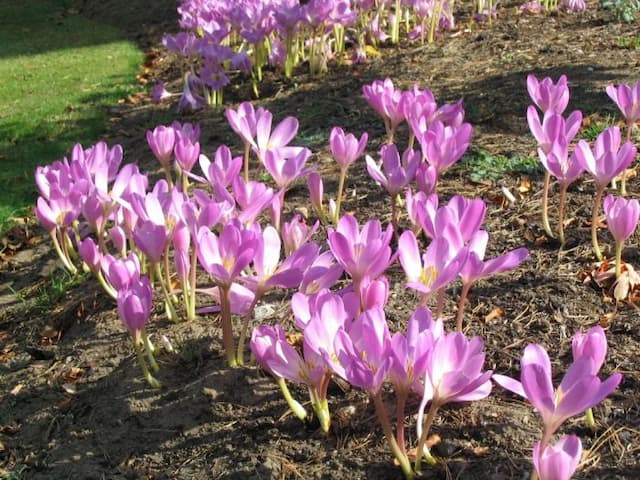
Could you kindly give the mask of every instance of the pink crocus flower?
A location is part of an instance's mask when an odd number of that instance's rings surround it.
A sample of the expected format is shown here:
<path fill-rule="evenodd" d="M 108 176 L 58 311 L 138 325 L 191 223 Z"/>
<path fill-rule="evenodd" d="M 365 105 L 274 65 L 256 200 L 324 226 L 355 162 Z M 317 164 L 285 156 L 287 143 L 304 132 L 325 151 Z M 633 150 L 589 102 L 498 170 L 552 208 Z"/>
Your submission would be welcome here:
<path fill-rule="evenodd" d="M 264 161 L 267 152 L 273 152 L 287 146 L 297 133 L 299 124 L 297 119 L 291 116 L 287 117 L 283 120 L 272 130 L 272 114 L 266 110 L 256 112 L 256 138 L 250 142 L 254 150 L 260 159 Z"/>
<path fill-rule="evenodd" d="M 183 172 L 190 172 L 200 155 L 200 146 L 199 142 L 192 142 L 188 137 L 183 137 L 176 140 L 174 151 L 177 164 Z"/>
<path fill-rule="evenodd" d="M 489 260 L 484 260 L 488 239 L 488 233 L 483 230 L 479 230 L 472 238 L 468 246 L 469 255 L 461 269 L 459 274 L 464 285 L 470 285 L 483 278 L 515 268 L 529 256 L 529 251 L 525 248 L 518 248 Z"/>
<path fill-rule="evenodd" d="M 334 127 L 331 132 L 330 137 L 330 147 L 333 157 L 336 161 L 342 170 L 345 170 L 362 155 L 367 145 L 368 137 L 368 133 L 363 133 L 359 140 L 352 134 L 346 134 L 341 127 Z"/>
<path fill-rule="evenodd" d="M 424 157 L 430 165 L 436 169 L 438 176 L 461 158 L 470 145 L 472 133 L 472 128 L 470 124 L 464 123 L 459 126 L 447 126 L 442 122 L 438 120 L 433 123 L 428 129 L 424 135 L 417 136 Z"/>
<path fill-rule="evenodd" d="M 239 176 L 232 181 L 234 198 L 241 210 L 238 214 L 238 218 L 241 222 L 246 224 L 254 222 L 257 217 L 268 207 L 274 196 L 273 189 L 261 182 L 253 181 L 246 182 Z"/>
<path fill-rule="evenodd" d="M 432 319 L 430 310 L 425 307 L 419 307 L 413 312 L 408 321 L 406 334 L 398 332 L 391 339 L 391 350 L 392 362 L 389 373 L 389 377 L 397 392 L 407 391 L 411 388 L 417 388 L 420 394 L 422 389 L 420 381 L 426 371 L 428 355 L 436 340 L 444 334 L 444 325 L 441 319 Z"/>
<path fill-rule="evenodd" d="M 152 264 L 159 264 L 162 259 L 169 238 L 165 225 L 159 225 L 149 220 L 139 221 L 132 235 L 136 245 L 147 257 Z"/>
<path fill-rule="evenodd" d="M 151 98 L 153 103 L 160 103 L 164 100 L 171 97 L 172 95 L 170 92 L 166 90 L 164 81 L 158 80 L 154 85 L 153 89 L 152 87 Z"/>
<path fill-rule="evenodd" d="M 554 143 L 560 141 L 568 145 L 576 136 L 582 124 L 583 113 L 578 110 L 572 112 L 566 120 L 562 115 L 551 110 L 544 113 L 542 123 L 540 123 L 540 118 L 536 108 L 532 105 L 527 108 L 527 119 L 529 127 L 539 146 L 544 153 L 548 153 Z"/>
<path fill-rule="evenodd" d="M 493 259 L 485 260 L 484 258 L 488 241 L 488 233 L 483 230 L 478 230 L 471 239 L 468 245 L 468 256 L 459 273 L 463 286 L 458 307 L 457 322 L 457 330 L 462 331 L 464 307 L 469 292 L 474 283 L 481 279 L 515 268 L 521 264 L 529 255 L 529 251 L 525 248 L 519 248 L 501 255 Z"/>
<path fill-rule="evenodd" d="M 640 81 L 638 81 L 633 85 L 621 84 L 616 87 L 613 84 L 606 87 L 606 93 L 616 104 L 622 113 L 626 121 L 628 127 L 631 127 L 640 121 Z"/>
<path fill-rule="evenodd" d="M 261 116 L 264 111 L 263 107 L 259 107 L 257 111 L 253 107 L 252 103 L 247 101 L 240 104 L 236 110 L 229 108 L 225 109 L 225 115 L 229 124 L 236 134 L 238 134 L 245 144 L 251 144 L 256 134 L 257 116 Z"/>
<path fill-rule="evenodd" d="M 232 284 L 253 259 L 257 245 L 255 232 L 239 227 L 232 223 L 226 223 L 218 236 L 206 227 L 201 227 L 197 236 L 197 253 L 200 263 L 204 269 L 214 280 L 217 285 L 228 289 Z"/>
<path fill-rule="evenodd" d="M 202 154 L 199 157 L 199 165 L 208 183 L 213 187 L 219 186 L 223 188 L 227 188 L 239 174 L 242 168 L 242 157 L 233 157 L 230 148 L 225 145 L 220 145 L 216 150 L 213 162 L 206 156 Z"/>
<path fill-rule="evenodd" d="M 594 373 L 594 361 L 590 356 L 584 355 L 576 358 L 565 374 L 558 388 L 553 390 L 551 363 L 545 348 L 537 344 L 531 344 L 526 347 L 521 360 L 521 382 L 503 375 L 494 374 L 493 379 L 504 388 L 527 399 L 538 411 L 542 418 L 544 430 L 542 444 L 543 451 L 552 436 L 566 419 L 579 414 L 598 404 L 618 386 L 622 379 L 622 375 L 618 373 L 611 375 L 603 383 Z"/>
<path fill-rule="evenodd" d="M 368 104 L 383 118 L 388 138 L 388 143 L 392 143 L 394 134 L 399 124 L 403 122 L 405 118 L 403 109 L 404 97 L 404 93 L 400 90 L 395 88 L 391 79 L 388 78 L 383 81 L 379 80 L 374 81 L 372 84 L 363 86 L 363 94 Z"/>
<path fill-rule="evenodd" d="M 604 199 L 603 204 L 606 217 L 607 226 L 616 242 L 622 243 L 628 239 L 634 232 L 637 226 L 640 215 L 640 202 L 636 199 L 628 199 L 611 195 L 607 195 Z"/>
<path fill-rule="evenodd" d="M 200 136 L 201 132 L 201 126 L 197 123 L 193 123 L 187 122 L 181 123 L 177 121 L 173 121 L 170 126 L 175 130 L 176 136 L 176 141 L 182 138 L 185 138 L 191 141 L 191 143 L 195 143 L 199 141 Z"/>
<path fill-rule="evenodd" d="M 356 284 L 361 283 L 365 276 L 374 279 L 381 275 L 393 261 L 390 244 L 393 231 L 390 224 L 384 232 L 378 220 L 369 220 L 360 231 L 356 218 L 351 215 L 345 215 L 340 218 L 335 229 L 330 228 L 328 232 L 328 241 L 331 251 L 338 262 L 351 277 Z"/>
<path fill-rule="evenodd" d="M 338 365 L 335 371 L 353 385 L 366 391 L 375 396 L 379 392 L 391 366 L 390 345 L 391 340 L 383 308 L 375 308 L 363 312 L 351 325 L 348 330 L 342 328 L 337 331 L 335 338 L 334 345 L 337 362 L 325 354 L 325 361 L 331 365 Z"/>
<path fill-rule="evenodd" d="M 442 235 L 432 240 L 425 252 L 421 255 L 417 240 L 412 231 L 405 231 L 400 237 L 398 243 L 398 251 L 399 259 L 408 281 L 405 285 L 409 288 L 415 289 L 422 294 L 425 301 L 429 295 L 445 286 L 455 279 L 466 260 L 467 250 L 463 247 L 459 232 L 454 228 L 448 228 Z"/>
<path fill-rule="evenodd" d="M 146 276 L 135 280 L 129 284 L 124 288 L 118 290 L 117 299 L 117 307 L 120 318 L 129 331 L 135 336 L 138 336 L 150 318 L 152 307 L 152 301 L 153 291 L 149 280 Z"/>
<path fill-rule="evenodd" d="M 148 144 L 154 155 L 160 163 L 160 164 L 164 166 L 168 165 L 172 157 L 176 139 L 176 134 L 174 129 L 169 126 L 159 125 L 152 131 L 147 131 L 146 136 Z"/>
<path fill-rule="evenodd" d="M 281 229 L 281 234 L 284 246 L 284 251 L 287 256 L 309 241 L 319 228 L 320 222 L 316 221 L 312 226 L 308 225 L 302 218 L 300 214 L 295 214 L 293 218 L 288 222 L 283 222 Z"/>
<path fill-rule="evenodd" d="M 575 472 L 581 460 L 582 452 L 582 447 L 580 439 L 575 435 L 568 435 L 560 438 L 555 445 L 548 444 L 544 449 L 541 449 L 541 442 L 536 443 L 533 450 L 533 464 L 539 480 L 569 480 Z"/>
<path fill-rule="evenodd" d="M 551 78 L 547 77 L 540 81 L 531 73 L 527 78 L 527 89 L 530 96 L 534 102 L 543 112 L 552 111 L 562 114 L 568 105 L 569 97 L 569 92 L 566 75 L 561 75 L 555 85 Z"/>
<path fill-rule="evenodd" d="M 593 369 L 591 374 L 597 375 L 605 360 L 607 351 L 607 345 L 606 334 L 604 330 L 601 326 L 597 325 L 589 329 L 586 333 L 576 332 L 572 338 L 572 354 L 574 360 L 582 356 L 589 356 L 593 361 L 592 365 Z"/>
<path fill-rule="evenodd" d="M 440 236 L 444 230 L 449 225 L 455 225 L 459 232 L 463 243 L 468 242 L 483 223 L 486 212 L 486 203 L 481 199 L 469 199 L 460 195 L 453 196 L 446 205 L 438 206 L 437 197 L 433 194 L 428 196 L 423 208 L 418 208 L 416 214 L 421 226 L 428 237 L 433 238 Z"/>
<path fill-rule="evenodd" d="M 305 169 L 305 164 L 311 155 L 311 151 L 307 148 L 299 147 L 287 147 L 263 151 L 262 159 L 266 169 L 272 177 L 279 188 L 286 190 L 294 181 L 308 173 L 310 169 Z"/>
<path fill-rule="evenodd" d="M 109 254 L 101 256 L 101 269 L 108 283 L 117 291 L 124 290 L 131 284 L 139 280 L 140 276 L 140 263 L 138 257 L 135 253 L 131 252 L 126 259 L 117 259 Z"/>
<path fill-rule="evenodd" d="M 604 187 L 629 166 L 635 157 L 637 150 L 630 141 L 625 142 L 621 147 L 621 140 L 620 129 L 617 127 L 609 127 L 599 134 L 592 150 L 586 141 L 580 140 L 577 145 L 574 154 L 587 172 L 592 175 L 597 186 Z"/>
<path fill-rule="evenodd" d="M 569 156 L 567 143 L 562 139 L 552 143 L 546 152 L 543 147 L 538 148 L 538 155 L 541 162 L 547 171 L 552 175 L 557 178 L 559 183 L 565 188 L 576 180 L 584 171 L 583 165 L 579 162 L 575 156 Z"/>
<path fill-rule="evenodd" d="M 328 289 L 335 285 L 342 275 L 344 271 L 341 265 L 337 264 L 334 255 L 329 251 L 325 251 L 319 255 L 303 274 L 303 278 L 299 288 L 299 292 L 309 295 L 314 294 L 324 289 Z"/>
<path fill-rule="evenodd" d="M 423 412 L 426 405 L 429 401 L 440 406 L 452 402 L 472 401 L 482 399 L 490 394 L 492 386 L 491 382 L 492 370 L 482 372 L 485 358 L 483 350 L 484 345 L 480 336 L 469 339 L 459 332 L 452 332 L 438 337 L 429 353 L 427 361 L 424 382 L 424 395 L 419 412 Z M 418 426 L 423 423 L 418 419 Z"/>
<path fill-rule="evenodd" d="M 407 149 L 401 157 L 395 144 L 390 144 L 382 147 L 380 153 L 382 159 L 381 168 L 372 157 L 366 155 L 366 164 L 368 173 L 373 179 L 384 187 L 389 193 L 393 197 L 400 193 L 414 178 L 421 160 L 419 152 L 412 149 Z"/>
<path fill-rule="evenodd" d="M 420 406 L 416 425 L 419 438 L 417 449 L 416 467 L 420 467 L 421 456 L 428 451 L 425 444 L 427 436 L 438 409 L 447 403 L 454 402 L 473 401 L 485 398 L 490 394 L 492 388 L 491 379 L 492 371 L 483 371 L 485 356 L 483 349 L 484 345 L 481 337 L 474 337 L 468 340 L 461 332 L 453 332 L 441 336 L 435 340 L 433 347 L 428 354 L 424 379 L 424 391 Z M 428 403 L 430 403 L 429 410 L 426 421 L 424 417 L 424 411 Z"/>

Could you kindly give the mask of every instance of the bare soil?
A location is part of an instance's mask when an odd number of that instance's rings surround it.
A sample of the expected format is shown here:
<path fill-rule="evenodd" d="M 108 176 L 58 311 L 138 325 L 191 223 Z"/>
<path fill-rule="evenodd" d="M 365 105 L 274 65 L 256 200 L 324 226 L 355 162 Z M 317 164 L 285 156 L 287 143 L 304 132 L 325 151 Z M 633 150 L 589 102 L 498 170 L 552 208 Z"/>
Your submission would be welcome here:
<path fill-rule="evenodd" d="M 90 279 L 56 292 L 55 285 L 62 276 L 43 232 L 29 222 L 7 234 L 0 259 L 0 386 L 0 467 L 28 479 L 401 479 L 376 420 L 373 406 L 360 391 L 330 387 L 333 432 L 325 436 L 314 422 L 303 424 L 290 414 L 274 381 L 255 366 L 228 370 L 222 357 L 219 326 L 215 316 L 204 316 L 193 322 L 172 324 L 159 311 L 148 328 L 155 338 L 164 333 L 177 351 L 160 355 L 162 390 L 152 390 L 142 381 L 129 341 L 113 304 Z M 326 149 L 331 126 L 338 125 L 351 132 L 370 131 L 369 153 L 374 155 L 384 135 L 381 121 L 361 97 L 362 85 L 389 76 L 403 89 L 416 83 L 432 89 L 440 103 L 463 97 L 468 120 L 474 127 L 473 149 L 487 151 L 492 156 L 533 157 L 536 145 L 526 126 L 526 75 L 568 76 L 572 95 L 569 109 L 581 109 L 592 125 L 617 118 L 616 108 L 603 91 L 606 84 L 637 81 L 640 77 L 640 52 L 620 47 L 620 38 L 632 36 L 638 25 L 622 25 L 591 3 L 586 14 L 542 16 L 520 15 L 515 3 L 506 3 L 493 27 L 474 24 L 464 15 L 455 31 L 424 47 L 414 43 L 381 50 L 381 55 L 364 65 L 335 65 L 321 78 L 310 78 L 301 68 L 292 83 L 268 72 L 259 103 L 272 111 L 277 119 L 293 114 L 301 120 L 297 144 L 309 145 L 329 180 L 327 190 L 336 190 L 337 176 Z M 640 479 L 640 324 L 635 306 L 627 302 L 616 304 L 609 290 L 584 279 L 593 266 L 588 223 L 594 187 L 586 176 L 569 189 L 567 248 L 559 254 L 557 242 L 544 236 L 540 226 L 541 173 L 503 170 L 495 179 L 472 181 L 464 164 L 444 176 L 441 193 L 445 199 L 454 194 L 483 197 L 489 206 L 485 228 L 489 231 L 491 255 L 525 245 L 532 255 L 518 270 L 476 285 L 467 308 L 467 334 L 485 338 L 488 369 L 519 377 L 519 358 L 526 344 L 537 341 L 549 349 L 557 379 L 571 362 L 570 335 L 600 323 L 607 328 L 609 355 L 602 374 L 620 370 L 625 378 L 617 391 L 595 410 L 597 429 L 587 429 L 581 418 L 570 419 L 561 431 L 581 436 L 586 453 L 578 479 Z M 428 479 L 528 479 L 532 446 L 540 435 L 540 420 L 529 405 L 497 386 L 487 400 L 444 408 L 433 429 L 443 439 L 434 451 L 442 461 L 424 475 Z M 240 147 L 220 110 L 177 114 L 174 105 L 153 106 L 145 95 L 114 105 L 106 140 L 124 145 L 126 159 L 156 169 L 143 137 L 146 129 L 173 119 L 201 122 L 203 151 L 211 153 L 220 142 Z M 177 86 L 179 61 L 163 53 L 157 43 L 163 30 L 177 30 L 174 1 L 143 2 L 139 0 L 77 1 L 79 14 L 115 25 L 149 51 L 143 78 L 168 78 Z M 367 176 L 363 161 L 352 168 L 344 207 L 362 219 L 388 220 L 388 199 Z M 403 288 L 401 270 L 397 265 L 389 272 L 393 290 L 387 314 L 395 328 L 403 328 L 416 299 Z M 265 300 L 271 308 L 266 321 L 282 322 L 293 330 L 290 311 L 283 294 Z M 308 207 L 305 186 L 295 187 L 287 197 L 288 211 Z M 407 409 L 408 439 L 415 443 L 415 412 L 419 399 L 414 398 Z M 229 103 L 249 99 L 250 88 L 246 82 L 228 92 Z M 639 265 L 638 236 L 633 237 L 623 255 L 630 264 Z M 453 318 L 459 286 L 450 289 L 446 315 Z M 634 176 L 628 186 L 633 197 L 640 191 L 640 181 Z M 516 203 L 504 202 L 503 186 L 516 195 Z M 599 232 L 603 246 L 612 243 L 605 227 Z M 293 395 L 304 401 L 307 392 L 292 386 Z M 556 209 L 556 195 L 552 197 L 552 220 Z"/>

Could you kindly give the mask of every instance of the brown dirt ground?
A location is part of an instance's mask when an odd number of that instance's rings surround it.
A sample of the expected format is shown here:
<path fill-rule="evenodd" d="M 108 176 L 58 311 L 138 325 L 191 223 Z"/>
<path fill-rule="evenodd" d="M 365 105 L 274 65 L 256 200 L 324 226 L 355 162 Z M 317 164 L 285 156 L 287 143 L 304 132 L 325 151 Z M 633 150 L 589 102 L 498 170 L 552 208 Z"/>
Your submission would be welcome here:
<path fill-rule="evenodd" d="M 0 313 L 0 467 L 31 479 L 329 479 L 400 479 L 365 394 L 332 386 L 329 401 L 335 419 L 332 433 L 325 437 L 314 423 L 303 425 L 289 413 L 272 378 L 254 367 L 230 370 L 223 363 L 217 319 L 209 315 L 190 323 L 172 324 L 158 314 L 149 329 L 154 335 L 165 334 L 171 339 L 178 353 L 160 355 L 162 390 L 151 390 L 141 380 L 127 334 L 117 317 L 114 306 L 90 280 L 55 294 L 51 285 L 61 277 L 47 244 L 35 226 L 12 232 L 15 249 L 4 249 L 0 272 L 19 294 Z M 463 97 L 468 119 L 474 126 L 473 148 L 508 157 L 532 155 L 535 145 L 523 117 L 528 101 L 524 80 L 531 71 L 539 77 L 568 74 L 572 95 L 569 109 L 581 108 L 594 124 L 616 116 L 616 108 L 603 93 L 605 84 L 639 80 L 640 58 L 638 50 L 619 48 L 619 38 L 633 35 L 635 25 L 621 25 L 592 4 L 584 15 L 526 16 L 517 14 L 517 4 L 506 3 L 493 27 L 476 26 L 461 17 L 457 31 L 428 46 L 407 45 L 382 49 L 382 56 L 360 66 L 336 65 L 320 80 L 299 72 L 292 83 L 267 74 L 260 103 L 280 117 L 294 114 L 301 120 L 297 142 L 312 147 L 324 173 L 334 174 L 326 146 L 330 128 L 337 124 L 349 131 L 370 131 L 370 154 L 374 154 L 383 137 L 382 123 L 361 97 L 361 85 L 389 76 L 404 89 L 416 82 L 432 89 L 441 103 Z M 610 352 L 603 372 L 620 371 L 625 375 L 621 387 L 595 411 L 598 427 L 591 432 L 578 417 L 567 422 L 562 431 L 580 434 L 587 454 L 576 479 L 640 479 L 640 333 L 637 310 L 627 303 L 615 305 L 609 292 L 582 280 L 592 264 L 588 220 L 594 185 L 586 178 L 573 185 L 569 193 L 567 250 L 559 254 L 556 243 L 543 237 L 539 225 L 541 175 L 503 172 L 497 180 L 470 181 L 468 165 L 447 173 L 441 186 L 444 198 L 457 193 L 484 198 L 490 204 L 485 227 L 491 235 L 490 250 L 495 254 L 524 244 L 531 249 L 531 257 L 520 269 L 476 286 L 467 309 L 469 335 L 482 335 L 487 345 L 487 368 L 517 376 L 522 349 L 531 341 L 549 348 L 557 378 L 570 362 L 570 339 L 573 332 L 600 323 L 607 326 Z M 444 408 L 433 430 L 443 439 L 435 451 L 442 461 L 425 478 L 522 479 L 529 476 L 531 447 L 540 434 L 539 420 L 528 404 L 497 387 L 487 400 Z M 153 106 L 142 96 L 114 106 L 106 140 L 124 145 L 126 158 L 154 166 L 144 140 L 144 130 L 174 118 L 203 124 L 203 151 L 210 152 L 222 142 L 238 145 L 220 110 L 176 115 L 174 106 Z M 79 13 L 117 25 L 149 51 L 146 76 L 177 79 L 176 60 L 162 54 L 156 43 L 162 31 L 176 28 L 175 3 L 167 0 L 149 3 L 136 0 L 78 1 Z M 362 161 L 351 172 L 345 208 L 363 218 L 387 218 L 387 197 L 369 180 Z M 394 326 L 401 328 L 415 299 L 404 290 L 399 266 L 390 270 L 393 289 L 388 314 Z M 266 299 L 274 309 L 268 320 L 290 322 L 290 312 L 281 294 Z M 301 185 L 288 195 L 289 209 L 306 207 L 305 188 Z M 530 182 L 513 205 L 503 205 L 500 186 L 516 191 Z M 637 235 L 625 251 L 627 261 L 638 266 L 640 259 Z M 229 93 L 227 101 L 247 100 L 249 88 L 245 83 Z M 446 311 L 452 317 L 459 288 L 452 288 Z M 409 441 L 414 441 L 415 417 L 407 416 Z M 640 189 L 639 178 L 632 178 L 628 189 L 634 197 Z M 294 396 L 305 399 L 305 389 L 293 387 Z M 611 239 L 601 228 L 601 242 L 607 246 Z M 335 175 L 326 188 L 335 190 Z"/>

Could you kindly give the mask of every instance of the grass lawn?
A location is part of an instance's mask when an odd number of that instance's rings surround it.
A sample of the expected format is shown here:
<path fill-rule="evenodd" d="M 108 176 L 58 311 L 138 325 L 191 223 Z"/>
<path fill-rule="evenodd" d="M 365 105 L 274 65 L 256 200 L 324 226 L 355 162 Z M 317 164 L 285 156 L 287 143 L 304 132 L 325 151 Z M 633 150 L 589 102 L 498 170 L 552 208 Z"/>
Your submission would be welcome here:
<path fill-rule="evenodd" d="M 22 214 L 31 209 L 37 194 L 33 178 L 34 167 L 64 157 L 75 142 L 89 146 L 97 141 L 104 130 L 107 117 L 106 107 L 136 90 L 135 77 L 142 59 L 141 51 L 113 28 L 87 19 L 68 8 L 68 2 L 61 0 L 31 0 L 0 3 L 0 18 L 4 19 L 0 32 L 0 143 L 0 233 L 10 222 L 11 217 Z"/>

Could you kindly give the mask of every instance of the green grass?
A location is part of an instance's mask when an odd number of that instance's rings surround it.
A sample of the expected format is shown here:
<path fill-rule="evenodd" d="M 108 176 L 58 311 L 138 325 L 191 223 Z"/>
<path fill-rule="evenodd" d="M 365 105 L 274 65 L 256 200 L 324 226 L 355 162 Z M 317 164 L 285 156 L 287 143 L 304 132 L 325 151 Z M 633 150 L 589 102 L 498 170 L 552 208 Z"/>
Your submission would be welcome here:
<path fill-rule="evenodd" d="M 4 18 L 0 36 L 0 166 L 0 233 L 11 222 L 9 218 L 29 212 L 37 194 L 32 174 L 36 166 L 49 163 L 66 155 L 74 144 L 80 142 L 87 147 L 98 141 L 107 121 L 107 107 L 136 90 L 135 77 L 143 55 L 134 44 L 125 40 L 117 30 L 72 13 L 63 0 L 31 0 L 0 3 L 0 18 Z"/>

